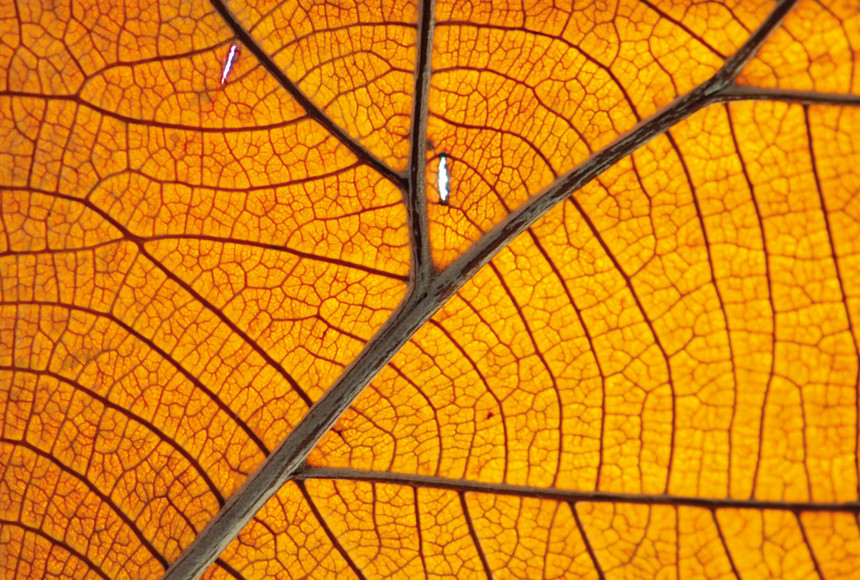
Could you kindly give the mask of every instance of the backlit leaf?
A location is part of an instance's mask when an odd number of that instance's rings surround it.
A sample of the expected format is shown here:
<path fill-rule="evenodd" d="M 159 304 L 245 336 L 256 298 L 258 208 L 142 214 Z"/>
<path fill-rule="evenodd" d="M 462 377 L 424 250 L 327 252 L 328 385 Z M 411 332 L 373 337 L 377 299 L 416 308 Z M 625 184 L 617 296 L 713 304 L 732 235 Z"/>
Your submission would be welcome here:
<path fill-rule="evenodd" d="M 12 578 L 514 577 L 519 578 L 851 578 L 860 570 L 860 200 L 860 9 L 851 1 L 524 3 L 491 1 L 383 2 L 64 2 L 2 4 L 0 23 L 0 567 Z M 443 159 L 448 197 L 439 193 Z"/>

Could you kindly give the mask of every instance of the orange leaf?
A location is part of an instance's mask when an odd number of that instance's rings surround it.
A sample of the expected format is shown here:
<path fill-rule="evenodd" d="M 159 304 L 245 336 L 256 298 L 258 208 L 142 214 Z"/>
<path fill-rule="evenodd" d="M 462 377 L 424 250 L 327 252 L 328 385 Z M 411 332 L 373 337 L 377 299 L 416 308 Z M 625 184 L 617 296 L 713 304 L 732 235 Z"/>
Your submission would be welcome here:
<path fill-rule="evenodd" d="M 852 577 L 860 568 L 860 201 L 860 8 L 845 0 L 583 3 L 423 0 L 419 3 L 160 1 L 4 4 L 0 29 L 0 563 L 9 577 L 140 578 L 391 577 L 609 578 Z"/>

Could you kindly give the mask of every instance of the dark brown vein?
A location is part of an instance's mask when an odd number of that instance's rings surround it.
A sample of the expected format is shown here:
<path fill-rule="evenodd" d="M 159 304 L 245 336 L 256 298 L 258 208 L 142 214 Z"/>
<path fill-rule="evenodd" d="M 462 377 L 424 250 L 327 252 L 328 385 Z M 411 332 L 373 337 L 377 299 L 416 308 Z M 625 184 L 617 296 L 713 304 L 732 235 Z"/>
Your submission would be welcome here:
<path fill-rule="evenodd" d="M 663 10 L 656 6 L 651 2 L 647 0 L 640 0 L 638 1 L 646 6 L 661 18 L 670 22 L 688 34 L 692 38 L 721 58 L 725 59 L 726 55 L 709 43 L 701 36 L 695 33 L 686 25 L 681 21 L 671 16 Z"/>
<path fill-rule="evenodd" d="M 509 464 L 509 447 L 510 439 L 508 433 L 507 419 L 504 411 L 503 402 L 493 390 L 488 379 L 481 370 L 478 364 L 468 351 L 443 324 L 432 318 L 427 323 L 437 328 L 458 351 L 463 358 L 471 365 L 497 406 L 500 416 L 500 421 L 502 428 L 502 438 L 504 443 L 503 466 L 502 478 L 506 480 Z M 480 418 L 475 413 L 474 418 L 476 427 L 472 434 L 470 448 L 474 448 L 474 441 L 477 434 L 477 426 Z M 480 315 L 476 309 L 468 302 L 464 301 L 482 321 L 486 326 L 491 327 Z M 443 444 L 440 440 L 440 447 L 444 448 Z M 442 431 L 440 427 L 439 432 L 441 438 Z M 439 470 L 437 465 L 437 475 Z"/>
<path fill-rule="evenodd" d="M 515 295 L 494 262 L 490 262 L 489 265 L 499 284 L 505 292 L 515 310 L 536 355 L 550 379 L 558 408 L 558 423 L 556 427 L 557 435 L 557 463 L 554 467 L 553 485 L 557 485 L 561 465 L 563 464 L 565 450 L 564 441 L 564 429 L 565 407 L 557 379 L 537 341 L 528 319 Z M 507 460 L 504 473 L 507 474 Z"/>
<path fill-rule="evenodd" d="M 532 229 L 528 229 L 528 233 L 536 247 L 541 254 L 560 284 L 571 306 L 575 312 L 589 346 L 589 350 L 594 359 L 601 381 L 601 412 L 599 442 L 599 455 L 595 478 L 595 489 L 599 489 L 602 468 L 604 463 L 605 445 L 604 437 L 606 420 L 606 376 L 603 370 L 593 338 L 580 308 L 577 304 L 570 290 L 568 283 Z"/>
<path fill-rule="evenodd" d="M 828 210 L 823 191 L 816 158 L 812 128 L 809 117 L 809 109 L 807 105 L 803 110 L 812 170 L 824 222 L 828 236 L 829 244 L 843 305 L 845 305 L 845 313 L 854 351 L 854 357 L 856 362 L 854 382 L 855 412 L 855 431 L 860 429 L 860 350 L 857 343 L 857 336 L 851 312 L 848 303 L 844 280 L 835 243 Z M 854 478 L 860 478 L 860 448 L 858 448 L 858 438 L 854 436 Z M 860 496 L 860 480 L 856 480 L 855 488 Z"/>
<path fill-rule="evenodd" d="M 416 527 L 418 538 L 418 546 L 417 546 L 419 558 L 426 578 L 430 577 L 429 571 L 427 567 L 427 559 L 424 553 L 424 542 L 421 521 L 421 515 L 420 504 L 418 499 L 419 491 L 418 489 L 413 489 L 413 503 L 416 522 Z"/>
<path fill-rule="evenodd" d="M 394 362 L 390 362 L 388 366 L 393 370 L 423 399 L 426 404 L 433 412 L 433 422 L 436 427 L 436 446 L 438 453 L 436 457 L 434 472 L 438 474 L 441 468 L 441 464 L 444 454 L 442 439 L 442 426 L 440 422 L 438 409 L 433 403 L 431 398 Z M 421 346 L 416 344 L 416 346 L 427 357 L 432 359 L 432 355 L 428 354 Z M 377 390 L 380 396 L 384 395 Z"/>
<path fill-rule="evenodd" d="M 208 0 L 242 43 L 258 60 L 262 65 L 297 102 L 304 108 L 308 115 L 333 135 L 356 156 L 402 190 L 406 189 L 406 182 L 403 176 L 392 169 L 349 135 L 346 131 L 336 124 L 305 95 L 286 75 L 268 54 L 238 20 L 222 0 Z"/>
<path fill-rule="evenodd" d="M 333 533 L 306 488 L 305 482 L 297 481 L 296 483 L 309 508 L 334 547 L 338 552 L 350 568 L 360 580 L 365 580 L 365 577 L 359 568 L 350 556 L 345 547 L 339 542 L 337 537 Z"/>
<path fill-rule="evenodd" d="M 855 514 L 860 513 L 860 501 L 844 502 L 800 502 L 726 498 L 708 498 L 667 494 L 639 494 L 597 491 L 581 491 L 500 483 L 491 483 L 441 477 L 343 468 L 309 467 L 295 474 L 295 479 L 302 480 L 316 479 L 360 481 L 455 491 L 459 493 L 471 492 L 519 497 L 528 497 L 569 502 L 614 503 L 623 504 L 681 506 L 703 508 L 711 510 L 722 509 L 747 509 L 785 511 L 794 513 L 811 512 L 844 513 Z"/>
<path fill-rule="evenodd" d="M 429 114 L 429 99 L 435 19 L 435 0 L 422 0 L 419 6 L 418 20 L 419 24 L 412 122 L 410 141 L 410 156 L 407 170 L 408 176 L 408 187 L 405 191 L 405 201 L 409 226 L 412 268 L 410 273 L 412 284 L 417 288 L 425 288 L 433 271 L 432 258 L 430 252 L 429 226 L 427 211 L 426 161 L 427 153 L 427 125 Z"/>
<path fill-rule="evenodd" d="M 492 580 L 493 576 L 492 572 L 483 549 L 481 545 L 480 540 L 475 530 L 465 497 L 465 492 L 459 492 L 458 494 L 459 500 L 463 514 L 469 533 L 478 555 L 487 578 Z"/>
<path fill-rule="evenodd" d="M 768 291 L 768 300 L 772 320 L 771 331 L 772 342 L 771 363 L 762 403 L 758 434 L 759 448 L 757 452 L 756 464 L 751 485 L 751 496 L 755 495 L 761 463 L 766 413 L 768 405 L 768 400 L 775 372 L 777 325 L 777 312 L 773 297 L 773 285 L 766 232 L 754 185 L 747 169 L 737 136 L 729 105 L 724 105 L 734 149 L 737 153 L 753 206 L 761 232 L 762 251 L 764 255 L 765 274 Z"/>
<path fill-rule="evenodd" d="M 287 246 L 256 241 L 227 238 L 204 234 L 168 234 L 164 235 L 147 236 L 141 238 L 145 243 L 164 240 L 195 240 L 204 241 L 227 245 L 245 246 L 289 254 L 301 259 L 305 259 L 333 265 L 363 272 L 368 274 L 406 282 L 405 276 L 382 270 L 362 264 L 328 256 L 317 255 L 291 248 Z"/>
<path fill-rule="evenodd" d="M 730 564 L 733 573 L 737 579 L 742 578 L 737 568 L 731 553 L 721 526 L 718 520 L 717 515 L 715 510 L 711 510 L 711 516 L 715 526 L 722 546 L 725 552 L 726 557 Z"/>
<path fill-rule="evenodd" d="M 691 197 L 693 202 L 704 241 L 704 248 L 707 254 L 709 268 L 711 279 L 720 307 L 720 311 L 724 322 L 734 385 L 732 412 L 732 418 L 729 424 L 728 436 L 729 440 L 728 465 L 729 482 L 728 480 L 729 494 L 731 496 L 731 471 L 732 467 L 731 454 L 733 448 L 733 432 L 731 428 L 736 413 L 739 387 L 740 387 L 735 360 L 731 329 L 725 304 L 715 270 L 712 252 L 712 247 L 699 201 L 699 196 L 686 160 L 683 155 L 681 149 L 670 131 L 666 133 L 668 139 L 678 158 L 690 190 Z"/>
<path fill-rule="evenodd" d="M 733 83 L 721 92 L 723 100 L 731 101 L 758 100 L 776 101 L 800 103 L 810 105 L 831 105 L 847 107 L 853 107 L 860 106 L 860 95 L 796 90 L 735 85 Z"/>
<path fill-rule="evenodd" d="M 437 23 L 439 27 L 448 26 L 471 27 L 486 30 L 495 30 L 505 32 L 520 32 L 547 39 L 552 42 L 558 42 L 573 50 L 606 74 L 619 90 L 630 107 L 633 115 L 639 120 L 640 116 L 626 88 L 609 65 L 605 64 L 579 46 L 561 37 L 554 36 L 540 31 L 529 29 L 523 26 L 506 26 L 489 23 L 476 24 L 468 21 L 451 20 Z"/>
<path fill-rule="evenodd" d="M 605 580 L 605 576 L 592 545 L 589 539 L 585 528 L 577 511 L 575 502 L 569 502 L 568 504 L 587 552 L 597 573 L 600 580 Z"/>
<path fill-rule="evenodd" d="M 661 354 L 666 366 L 667 383 L 670 390 L 672 423 L 670 433 L 668 463 L 666 467 L 666 479 L 664 489 L 668 492 L 671 484 L 674 456 L 676 447 L 675 443 L 677 415 L 676 390 L 673 377 L 671 359 L 657 331 L 654 323 L 641 300 L 632 278 L 625 270 L 611 250 L 594 222 L 576 198 L 572 195 L 569 200 L 576 209 L 604 253 L 623 280 L 653 338 L 654 342 Z M 645 431 L 645 414 L 641 417 L 643 434 Z"/>
<path fill-rule="evenodd" d="M 503 136 L 518 140 L 526 144 L 529 148 L 544 164 L 554 178 L 558 178 L 558 173 L 545 153 L 540 149 L 539 145 L 525 137 L 517 132 L 506 129 L 492 127 L 491 129 L 496 133 Z M 486 131 L 488 127 L 457 121 L 440 114 L 434 114 L 434 117 L 444 122 L 454 128 L 464 131 Z M 587 142 L 583 141 L 586 146 L 590 148 Z"/>
<path fill-rule="evenodd" d="M 244 578 L 238 571 L 225 561 L 218 557 L 214 563 L 227 572 L 231 576 L 237 580 L 244 580 Z"/>
<path fill-rule="evenodd" d="M 796 512 L 794 514 L 800 532 L 804 543 L 808 551 L 810 559 L 819 578 L 822 579 L 826 578 L 822 571 L 819 563 L 816 557 L 808 536 L 801 520 L 801 514 Z"/>
<path fill-rule="evenodd" d="M 218 134 L 239 133 L 248 133 L 260 131 L 268 131 L 298 124 L 306 120 L 306 116 L 293 119 L 262 125 L 231 127 L 216 127 L 196 126 L 158 121 L 153 119 L 142 119 L 131 117 L 105 109 L 85 100 L 77 95 L 47 95 L 36 93 L 16 91 L 0 91 L 0 97 L 39 99 L 47 102 L 54 101 L 68 101 L 96 112 L 103 116 L 115 119 L 126 124 L 198 133 L 214 133 Z"/>
<path fill-rule="evenodd" d="M 454 72 L 471 71 L 479 74 L 498 77 L 521 87 L 530 94 L 532 99 L 546 110 L 548 114 L 566 124 L 570 130 L 574 132 L 581 143 L 585 146 L 589 154 L 593 153 L 592 147 L 580 129 L 571 119 L 562 115 L 554 110 L 552 106 L 544 102 L 536 89 L 524 81 L 504 72 L 492 70 L 475 66 L 462 66 L 434 69 L 435 74 Z M 528 140 L 521 134 L 503 129 L 499 126 L 484 126 L 472 125 L 448 119 L 441 114 L 435 114 L 434 116 L 453 126 L 475 130 L 491 130 L 499 134 L 512 136 L 521 139 L 533 149 L 536 155 L 541 156 L 555 178 L 557 174 L 552 166 L 540 149 L 538 145 Z M 632 110 L 633 104 L 628 100 Z M 502 119 L 503 122 L 509 119 Z"/>

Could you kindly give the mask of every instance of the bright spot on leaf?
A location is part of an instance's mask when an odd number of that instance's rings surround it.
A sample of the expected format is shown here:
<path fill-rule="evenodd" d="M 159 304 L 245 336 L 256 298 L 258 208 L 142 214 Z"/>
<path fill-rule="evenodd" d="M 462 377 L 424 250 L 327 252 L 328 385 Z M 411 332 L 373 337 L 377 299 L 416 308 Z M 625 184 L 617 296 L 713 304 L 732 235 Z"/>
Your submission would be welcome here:
<path fill-rule="evenodd" d="M 447 166 L 447 156 L 443 153 L 440 157 L 438 173 L 438 185 L 441 204 L 446 205 L 449 197 L 449 178 Z"/>
<path fill-rule="evenodd" d="M 225 84 L 238 54 L 238 45 L 231 45 L 223 70 L 221 78 L 221 85 Z"/>

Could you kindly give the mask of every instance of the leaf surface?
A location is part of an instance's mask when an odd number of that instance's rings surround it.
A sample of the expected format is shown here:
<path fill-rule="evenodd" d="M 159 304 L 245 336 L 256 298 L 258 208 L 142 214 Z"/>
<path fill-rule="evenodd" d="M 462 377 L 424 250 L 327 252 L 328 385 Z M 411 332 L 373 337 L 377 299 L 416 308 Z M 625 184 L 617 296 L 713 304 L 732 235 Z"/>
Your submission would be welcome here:
<path fill-rule="evenodd" d="M 860 567 L 858 480 L 860 272 L 860 121 L 856 57 L 860 11 L 851 2 L 622 2 L 605 5 L 441 1 L 413 4 L 181 2 L 89 4 L 76 2 L 3 6 L 0 81 L 0 283 L 0 559 L 11 577 L 390 577 L 807 577 L 848 578 Z M 450 198 L 441 204 L 437 182 L 442 154 L 450 171 Z"/>

